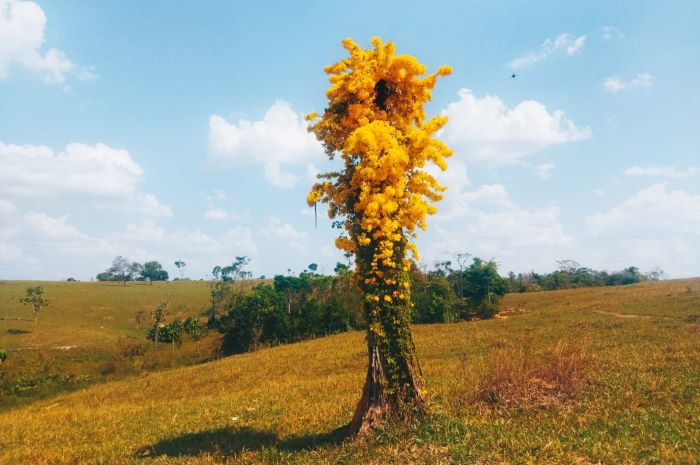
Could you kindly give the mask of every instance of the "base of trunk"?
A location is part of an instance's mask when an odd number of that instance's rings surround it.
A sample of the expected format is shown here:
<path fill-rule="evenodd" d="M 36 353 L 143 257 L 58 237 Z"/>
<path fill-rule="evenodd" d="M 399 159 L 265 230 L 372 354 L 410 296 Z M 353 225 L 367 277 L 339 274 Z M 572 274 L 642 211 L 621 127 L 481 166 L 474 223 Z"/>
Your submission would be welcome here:
<path fill-rule="evenodd" d="M 366 380 L 363 389 L 362 396 L 356 408 L 352 419 L 349 424 L 342 428 L 345 436 L 350 438 L 364 435 L 381 424 L 384 420 L 393 415 L 425 410 L 420 386 L 422 384 L 420 380 L 412 377 L 412 386 L 406 391 L 393 393 L 393 397 L 389 397 L 385 391 L 384 386 L 386 382 L 386 377 L 379 348 L 370 333 L 368 340 L 369 361 Z"/>

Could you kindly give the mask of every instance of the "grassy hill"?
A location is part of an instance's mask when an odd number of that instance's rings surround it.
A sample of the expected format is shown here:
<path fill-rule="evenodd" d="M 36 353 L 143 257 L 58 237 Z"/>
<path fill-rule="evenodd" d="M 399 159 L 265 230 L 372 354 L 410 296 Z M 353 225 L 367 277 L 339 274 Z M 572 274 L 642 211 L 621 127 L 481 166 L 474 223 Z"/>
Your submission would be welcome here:
<path fill-rule="evenodd" d="M 363 383 L 366 356 L 362 333 L 349 333 L 222 359 L 215 362 L 153 373 L 101 384 L 0 413 L 0 464 L 98 463 L 189 464 L 232 463 L 427 463 L 694 464 L 700 460 L 700 279 L 646 283 L 642 285 L 507 295 L 502 318 L 456 324 L 415 326 L 414 330 L 431 406 L 431 416 L 410 425 L 387 425 L 370 438 L 337 445 L 330 432 L 349 419 Z M 80 303 L 88 300 L 83 289 L 73 296 L 75 304 L 65 305 L 71 329 L 49 322 L 50 307 L 40 323 L 83 340 L 82 327 L 96 344 L 130 330 L 134 311 L 122 316 Z M 207 288 L 196 283 L 176 283 L 192 286 L 191 307 L 205 306 Z M 73 345 L 77 341 L 64 333 L 42 344 Z M 132 310 L 145 300 L 136 289 L 131 297 L 121 296 Z M 55 301 L 74 294 L 71 283 L 58 285 Z M 89 300 L 99 302 L 113 289 L 95 286 Z M 171 284 L 145 292 L 155 299 Z M 14 338 L 32 336 L 2 334 L 1 346 Z M 0 290 L 0 306 L 9 306 L 5 291 Z M 97 326 L 105 332 L 90 333 Z"/>
<path fill-rule="evenodd" d="M 130 282 L 125 286 L 116 282 L 56 282 L 0 281 L 0 317 L 25 318 L 32 321 L 14 320 L 0 320 L 0 346 L 11 349 L 30 347 L 40 347 L 45 348 L 76 345 L 83 347 L 105 347 L 124 336 L 143 337 L 144 332 L 136 323 L 136 312 L 141 311 L 147 312 L 161 301 L 170 299 L 171 308 L 178 312 L 197 314 L 207 307 L 210 289 L 208 282 L 197 281 L 156 282 L 151 285 L 144 282 Z M 40 312 L 37 333 L 32 333 L 33 312 L 18 301 L 24 296 L 26 288 L 40 284 L 44 290 L 44 295 L 51 305 Z"/>

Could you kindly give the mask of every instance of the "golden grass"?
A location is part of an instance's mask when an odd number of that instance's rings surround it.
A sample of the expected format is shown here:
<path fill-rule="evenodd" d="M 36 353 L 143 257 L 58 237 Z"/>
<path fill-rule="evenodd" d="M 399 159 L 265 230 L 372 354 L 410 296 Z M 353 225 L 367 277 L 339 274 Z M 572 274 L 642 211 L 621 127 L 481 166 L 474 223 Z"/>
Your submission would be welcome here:
<path fill-rule="evenodd" d="M 94 386 L 0 414 L 0 464 L 103 464 L 322 463 L 532 463 L 585 464 L 696 463 L 700 452 L 700 347 L 697 318 L 700 313 L 700 279 L 618 287 L 508 295 L 503 304 L 514 310 L 508 318 L 453 324 L 416 326 L 414 330 L 433 414 L 422 422 L 401 426 L 387 425 L 370 438 L 338 445 L 328 433 L 349 419 L 363 383 L 366 356 L 362 333 L 353 332 L 226 358 L 211 363 L 149 374 Z M 521 399 L 517 406 L 486 415 L 476 404 L 454 402 L 469 389 L 478 390 L 488 373 L 474 368 L 487 365 L 503 347 L 518 348 L 526 333 L 533 353 L 550 354 L 544 366 L 558 375 L 584 365 L 582 352 L 565 348 L 585 347 L 597 365 L 595 382 L 580 390 L 563 409 L 560 403 L 545 404 Z M 644 318 L 622 318 L 596 311 L 648 316 Z M 578 379 L 578 374 L 570 374 L 568 383 Z M 472 371 L 481 375 L 464 379 Z"/>
<path fill-rule="evenodd" d="M 137 326 L 136 313 L 143 310 L 148 318 L 151 309 L 161 301 L 170 298 L 171 316 L 181 312 L 198 315 L 209 305 L 209 282 L 193 281 L 158 282 L 151 284 L 143 282 L 130 282 L 125 286 L 115 282 L 70 282 L 0 281 L 0 316 L 29 318 L 33 320 L 33 312 L 19 301 L 29 286 L 40 285 L 44 288 L 44 296 L 51 304 L 40 312 L 36 332 L 32 331 L 33 321 L 0 320 L 0 345 L 8 349 L 35 347 L 45 348 L 77 345 L 81 347 L 107 347 L 122 336 L 144 337 L 144 329 Z"/>

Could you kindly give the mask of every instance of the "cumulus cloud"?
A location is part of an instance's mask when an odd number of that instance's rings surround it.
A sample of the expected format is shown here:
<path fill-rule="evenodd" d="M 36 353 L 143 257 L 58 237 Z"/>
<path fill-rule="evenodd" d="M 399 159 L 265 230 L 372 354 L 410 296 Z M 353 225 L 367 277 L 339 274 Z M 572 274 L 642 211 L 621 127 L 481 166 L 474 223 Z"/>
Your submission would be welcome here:
<path fill-rule="evenodd" d="M 307 233 L 297 230 L 294 226 L 287 222 L 282 222 L 281 219 L 275 216 L 271 216 L 267 219 L 265 227 L 261 231 L 265 236 L 282 240 L 293 248 L 300 252 L 307 252 L 309 247 L 308 245 L 309 237 Z"/>
<path fill-rule="evenodd" d="M 92 146 L 79 143 L 68 144 L 63 152 L 57 153 L 45 146 L 4 144 L 0 140 L 0 160 L 4 169 L 0 172 L 0 190 L 19 196 L 44 197 L 67 193 L 74 194 L 89 194 L 99 196 L 115 196 L 134 192 L 143 175 L 143 171 L 126 150 L 115 149 L 103 144 Z"/>
<path fill-rule="evenodd" d="M 636 166 L 632 166 L 624 171 L 624 176 L 646 176 L 681 179 L 688 178 L 693 176 L 700 175 L 700 168 L 696 167 L 678 168 L 674 166 L 648 166 L 644 167 Z"/>
<path fill-rule="evenodd" d="M 108 202 L 107 207 L 142 215 L 153 216 L 172 216 L 172 211 L 170 207 L 161 203 L 153 194 L 141 192 L 138 185 L 143 181 L 143 170 L 131 157 L 128 151 L 121 149 L 116 149 L 100 143 L 93 146 L 80 143 L 69 143 L 63 151 L 57 153 L 47 146 L 6 144 L 0 141 L 0 163 L 3 168 L 0 172 L 0 193 L 17 198 L 53 198 L 61 196 L 74 196 L 91 198 L 103 201 L 117 198 L 119 202 Z"/>
<path fill-rule="evenodd" d="M 522 56 L 513 59 L 509 64 L 511 68 L 516 69 L 528 68 L 541 61 L 547 58 L 551 55 L 558 52 L 563 52 L 567 55 L 573 55 L 582 49 L 585 43 L 586 35 L 576 37 L 568 33 L 563 33 L 553 39 L 547 38 L 537 50 L 531 51 Z"/>
<path fill-rule="evenodd" d="M 431 225 L 430 239 L 424 243 L 419 239 L 422 256 L 427 262 L 443 259 L 452 252 L 468 252 L 486 259 L 494 258 L 503 263 L 502 270 L 550 269 L 557 257 L 569 254 L 575 243 L 574 237 L 567 233 L 559 218 L 559 209 L 555 206 L 540 208 L 523 208 L 512 199 L 502 184 L 483 185 L 472 191 L 460 191 L 450 188 L 445 194 Z"/>
<path fill-rule="evenodd" d="M 128 224 L 125 232 L 122 237 L 141 242 L 162 242 L 166 236 L 164 228 L 158 225 L 151 219 L 145 219 L 138 222 Z"/>
<path fill-rule="evenodd" d="M 669 190 L 666 183 L 659 183 L 638 192 L 622 202 L 606 211 L 593 214 L 586 219 L 587 233 L 601 244 L 594 249 L 607 255 L 597 259 L 601 262 L 619 261 L 619 266 L 628 266 L 634 264 L 643 268 L 651 268 L 658 265 L 667 270 L 673 270 L 677 276 L 688 276 L 697 275 L 697 264 L 700 259 L 700 197 L 681 190 Z"/>
<path fill-rule="evenodd" d="M 68 223 L 68 215 L 56 218 L 50 216 L 44 213 L 30 212 L 24 215 L 24 222 L 27 229 L 38 234 L 44 238 L 53 239 L 82 238 L 88 237 L 83 234 L 72 225 Z"/>
<path fill-rule="evenodd" d="M 41 7 L 34 1 L 0 0 L 0 80 L 7 79 L 11 66 L 18 65 L 42 75 L 46 83 L 61 84 L 65 82 L 69 74 L 74 74 L 78 79 L 90 81 L 94 80 L 99 76 L 92 67 L 78 67 L 68 58 L 64 52 L 56 48 L 51 48 L 42 52 L 47 17 Z"/>
<path fill-rule="evenodd" d="M 558 207 L 552 206 L 541 208 L 525 208 L 512 199 L 504 185 L 498 184 L 486 184 L 472 190 L 468 189 L 470 183 L 465 164 L 458 160 L 450 160 L 450 167 L 444 172 L 431 170 L 441 184 L 448 188 L 438 205 L 438 213 L 430 219 L 429 230 L 425 239 L 420 234 L 419 243 L 422 257 L 428 261 L 445 259 L 448 252 L 468 252 L 484 258 L 494 258 L 504 262 L 505 269 L 526 270 L 535 268 L 550 269 L 555 260 L 561 255 L 566 255 L 576 243 L 574 237 L 566 232 L 560 220 Z"/>
<path fill-rule="evenodd" d="M 620 76 L 615 76 L 607 77 L 603 82 L 603 87 L 606 92 L 613 93 L 617 93 L 624 90 L 627 90 L 652 87 L 653 79 L 649 73 L 639 73 L 637 76 L 630 80 L 625 81 Z"/>
<path fill-rule="evenodd" d="M 204 217 L 206 219 L 218 221 L 219 220 L 225 220 L 229 218 L 229 213 L 221 208 L 210 208 L 205 212 Z"/>
<path fill-rule="evenodd" d="M 505 241 L 503 245 L 527 246 L 538 245 L 560 245 L 572 243 L 573 238 L 567 234 L 558 219 L 559 209 L 555 207 L 528 210 L 517 205 L 510 197 L 503 184 L 481 185 L 478 190 L 466 192 L 457 192 L 445 195 L 445 204 L 452 204 L 445 214 L 438 213 L 436 219 L 440 222 L 448 221 L 454 226 L 458 222 L 466 225 L 466 231 L 470 236 L 483 240 L 496 239 Z"/>
<path fill-rule="evenodd" d="M 450 103 L 443 113 L 449 117 L 449 121 L 442 133 L 445 142 L 456 152 L 456 156 L 471 161 L 488 163 L 494 165 L 514 163 L 523 157 L 552 146 L 585 139 L 591 136 L 591 130 L 587 127 L 578 127 L 570 120 L 565 118 L 562 111 L 550 111 L 541 103 L 531 100 L 523 101 L 511 109 L 498 97 L 489 95 L 479 99 L 468 89 L 461 89 L 458 93 L 460 100 Z"/>
<path fill-rule="evenodd" d="M 673 236 L 677 234 L 691 234 L 700 238 L 700 196 L 694 196 L 682 190 L 668 191 L 666 183 L 659 183 L 640 191 L 619 205 L 612 208 L 604 213 L 596 213 L 587 219 L 588 231 L 595 236 L 648 237 L 657 237 L 664 238 Z"/>
<path fill-rule="evenodd" d="M 86 233 L 71 223 L 69 215 L 53 216 L 43 212 L 31 211 L 23 214 L 15 212 L 9 216 L 7 228 L 0 221 L 0 277 L 65 279 L 67 275 L 88 279 L 106 268 L 116 255 L 122 255 L 139 262 L 157 260 L 169 268 L 175 260 L 182 259 L 187 262 L 189 272 L 202 276 L 211 270 L 213 264 L 224 263 L 238 255 L 254 255 L 257 251 L 252 231 L 244 227 L 233 227 L 215 237 L 197 229 L 169 231 L 149 217 L 128 223 L 124 229 L 101 236 Z"/>
<path fill-rule="evenodd" d="M 229 122 L 221 116 L 213 115 L 209 117 L 209 144 L 211 161 L 218 165 L 228 167 L 247 164 L 263 164 L 266 179 L 275 185 L 282 187 L 292 187 L 300 180 L 296 174 L 283 170 L 285 166 L 304 165 L 322 160 L 324 156 L 322 148 L 313 135 L 307 132 L 307 125 L 301 114 L 295 113 L 288 102 L 277 100 L 266 112 L 262 120 L 253 122 L 241 120 L 236 124 Z"/>

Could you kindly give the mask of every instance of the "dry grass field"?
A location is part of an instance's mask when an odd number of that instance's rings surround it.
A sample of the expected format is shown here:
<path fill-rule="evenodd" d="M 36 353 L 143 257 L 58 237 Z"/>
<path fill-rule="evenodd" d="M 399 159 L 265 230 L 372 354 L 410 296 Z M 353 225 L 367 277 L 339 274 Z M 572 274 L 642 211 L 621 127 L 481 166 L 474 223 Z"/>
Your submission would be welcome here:
<path fill-rule="evenodd" d="M 0 464 L 210 464 L 214 463 L 483 464 L 696 464 L 700 457 L 700 279 L 643 283 L 631 286 L 507 295 L 499 319 L 413 327 L 425 377 L 432 414 L 409 425 L 386 425 L 369 438 L 338 444 L 331 432 L 348 420 L 361 389 L 366 361 L 363 334 L 356 332 L 267 349 L 198 365 L 156 372 L 98 384 L 0 412 Z M 205 283 L 175 283 L 119 289 L 114 284 L 62 283 L 45 286 L 47 298 L 55 303 L 40 316 L 39 327 L 53 335 L 34 341 L 31 334 L 7 335 L 7 321 L 0 331 L 1 344 L 11 348 L 30 343 L 43 346 L 110 343 L 122 335 L 139 335 L 131 320 L 136 310 L 175 288 L 186 292 L 173 292 L 173 301 L 194 310 L 205 307 L 208 289 Z M 6 284 L 0 285 L 0 314 L 22 311 L 14 302 Z"/>
<path fill-rule="evenodd" d="M 36 334 L 32 332 L 33 321 L 11 320 L 0 321 L 0 346 L 10 349 L 33 347 L 45 348 L 77 345 L 81 347 L 100 347 L 111 344 L 117 339 L 124 336 L 143 337 L 143 331 L 136 325 L 136 313 L 141 310 L 147 313 L 162 300 L 170 299 L 171 309 L 190 314 L 197 314 L 206 308 L 209 298 L 209 283 L 201 281 L 156 282 L 151 285 L 144 282 L 130 282 L 125 286 L 115 282 L 56 282 L 0 281 L 0 317 L 19 317 L 33 320 L 33 312 L 18 301 L 24 296 L 26 288 L 40 284 L 44 290 L 44 295 L 50 305 L 45 309 L 41 310 Z"/>

